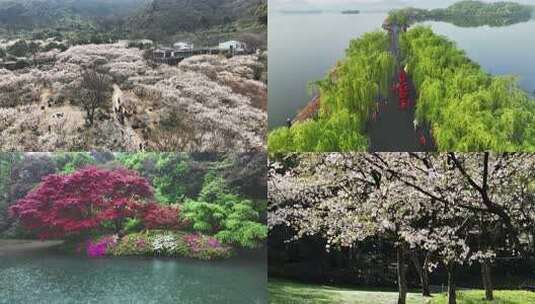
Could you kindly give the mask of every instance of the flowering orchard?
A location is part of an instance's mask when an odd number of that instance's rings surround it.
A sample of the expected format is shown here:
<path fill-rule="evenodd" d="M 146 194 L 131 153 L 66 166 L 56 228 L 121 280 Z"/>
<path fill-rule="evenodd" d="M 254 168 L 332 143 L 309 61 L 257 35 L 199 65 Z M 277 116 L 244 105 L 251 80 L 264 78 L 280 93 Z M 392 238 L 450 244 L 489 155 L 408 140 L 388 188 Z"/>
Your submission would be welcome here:
<path fill-rule="evenodd" d="M 399 303 L 405 303 L 407 291 L 407 257 L 425 256 L 417 270 L 424 295 L 429 295 L 429 272 L 444 268 L 448 273 L 449 303 L 456 303 L 456 268 L 462 265 L 480 262 L 482 267 L 482 284 L 486 290 L 486 299 L 493 299 L 491 268 L 497 256 L 510 256 L 533 255 L 535 247 L 533 243 L 535 214 L 535 205 L 533 200 L 535 173 L 535 156 L 528 154 L 457 153 L 439 154 L 409 153 L 339 153 L 290 155 L 280 161 L 270 163 L 269 184 L 269 226 L 286 225 L 294 230 L 296 239 L 306 236 L 319 235 L 327 240 L 327 249 L 358 246 L 359 242 L 376 236 L 396 243 L 397 269 L 399 289 Z"/>
<path fill-rule="evenodd" d="M 140 150 L 139 145 L 132 134 L 146 135 L 146 146 L 152 150 L 175 150 L 180 145 L 180 150 L 203 151 L 235 150 L 247 151 L 264 147 L 264 135 L 267 129 L 266 122 L 267 86 L 262 82 L 255 79 L 255 70 L 264 69 L 257 55 L 238 56 L 229 59 L 219 56 L 194 56 L 183 61 L 177 66 L 160 65 L 152 66 L 143 56 L 143 51 L 136 48 L 128 48 L 125 43 L 109 44 L 95 44 L 74 46 L 56 55 L 55 60 L 48 69 L 31 68 L 17 71 L 0 70 L 0 146 L 5 150 L 27 151 L 88 150 L 95 148 L 117 151 Z M 91 126 L 84 125 L 84 113 L 81 106 L 82 73 L 86 67 L 96 67 L 120 88 L 123 103 L 128 102 L 135 110 L 129 124 L 119 124 L 111 112 L 112 98 L 106 98 L 106 106 L 101 107 L 98 122 Z M 161 121 L 170 122 L 157 127 L 148 127 Z M 62 112 L 64 116 L 52 116 Z M 141 134 L 140 126 L 146 134 Z"/>

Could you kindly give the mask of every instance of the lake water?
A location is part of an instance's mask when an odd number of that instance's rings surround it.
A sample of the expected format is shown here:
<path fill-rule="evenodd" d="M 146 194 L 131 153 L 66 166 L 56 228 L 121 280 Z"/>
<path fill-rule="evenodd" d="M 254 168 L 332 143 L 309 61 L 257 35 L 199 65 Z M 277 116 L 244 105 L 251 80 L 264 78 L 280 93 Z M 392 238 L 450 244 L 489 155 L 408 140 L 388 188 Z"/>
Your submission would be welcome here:
<path fill-rule="evenodd" d="M 270 128 L 284 125 L 289 117 L 293 117 L 297 111 L 305 106 L 311 97 L 306 87 L 309 83 L 323 78 L 338 60 L 342 59 L 351 39 L 356 38 L 366 32 L 379 29 L 387 13 L 364 13 L 356 15 L 344 15 L 335 13 L 313 14 L 284 14 L 270 11 L 269 30 L 269 121 Z M 463 28 L 451 24 L 439 22 L 425 22 L 438 33 L 445 35 L 457 42 L 458 46 L 466 51 L 469 57 L 480 64 L 487 71 L 494 74 L 513 74 L 519 76 L 521 85 L 527 92 L 535 91 L 535 63 L 532 59 L 535 53 L 535 20 L 506 27 L 494 27 Z"/>
<path fill-rule="evenodd" d="M 199 304 L 212 303 L 247 304 L 266 303 L 266 256 L 251 258 L 236 258 L 219 262 L 205 262 L 177 259 L 143 258 L 86 258 L 62 255 L 46 252 L 42 252 L 38 254 L 9 256 L 0 256 L 0 304 L 55 303 L 96 303 L 117 304 L 150 303 Z"/>

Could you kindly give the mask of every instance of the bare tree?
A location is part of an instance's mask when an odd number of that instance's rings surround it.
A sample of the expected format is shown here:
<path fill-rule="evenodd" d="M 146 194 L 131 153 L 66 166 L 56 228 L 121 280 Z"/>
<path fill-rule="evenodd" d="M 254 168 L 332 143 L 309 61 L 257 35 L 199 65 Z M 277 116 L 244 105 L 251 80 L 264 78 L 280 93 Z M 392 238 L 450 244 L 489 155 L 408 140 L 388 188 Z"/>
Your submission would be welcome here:
<path fill-rule="evenodd" d="M 106 102 L 109 97 L 111 86 L 110 82 L 107 76 L 90 69 L 82 72 L 81 94 L 82 94 L 81 102 L 83 108 L 86 112 L 86 120 L 89 126 L 93 125 L 97 109 L 102 108 L 106 108 Z"/>

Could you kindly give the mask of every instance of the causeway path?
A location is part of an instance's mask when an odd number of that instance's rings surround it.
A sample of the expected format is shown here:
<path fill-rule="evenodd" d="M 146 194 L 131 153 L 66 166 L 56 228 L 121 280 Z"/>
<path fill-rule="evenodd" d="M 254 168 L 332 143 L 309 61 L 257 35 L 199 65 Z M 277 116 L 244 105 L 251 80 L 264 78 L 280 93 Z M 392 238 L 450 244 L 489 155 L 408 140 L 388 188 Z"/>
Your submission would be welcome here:
<path fill-rule="evenodd" d="M 370 141 L 369 152 L 412 152 L 435 151 L 427 131 L 425 133 L 426 145 L 421 145 L 419 141 L 419 133 L 415 132 L 414 123 L 415 109 L 414 104 L 408 109 L 401 111 L 397 95 L 391 92 L 385 102 L 379 102 L 379 112 L 376 118 L 368 123 L 368 127 L 367 131 Z M 390 51 L 396 61 L 396 73 L 393 77 L 393 83 L 397 78 L 401 68 L 400 57 L 399 37 L 401 30 L 399 25 L 393 24 L 390 32 L 391 44 Z M 414 103 L 417 97 L 415 88 L 409 77 L 410 97 L 411 102 Z"/>

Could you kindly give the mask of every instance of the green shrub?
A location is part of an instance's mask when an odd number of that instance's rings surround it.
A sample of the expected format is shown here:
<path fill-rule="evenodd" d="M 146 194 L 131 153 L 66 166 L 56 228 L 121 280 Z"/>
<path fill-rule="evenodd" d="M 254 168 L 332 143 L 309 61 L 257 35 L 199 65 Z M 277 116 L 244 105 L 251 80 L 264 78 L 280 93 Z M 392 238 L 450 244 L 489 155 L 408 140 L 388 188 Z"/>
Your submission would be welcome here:
<path fill-rule="evenodd" d="M 221 178 L 212 175 L 208 175 L 198 200 L 187 200 L 182 206 L 182 217 L 192 223 L 193 230 L 204 233 L 213 234 L 219 240 L 225 244 L 248 248 L 253 248 L 258 246 L 261 241 L 267 238 L 267 227 L 262 221 L 261 213 L 265 211 L 261 204 L 257 205 L 253 201 L 240 198 L 236 195 L 229 193 L 229 191 Z"/>
<path fill-rule="evenodd" d="M 110 249 L 109 253 L 115 256 L 134 256 L 139 255 L 144 256 L 153 254 L 153 252 L 148 234 L 144 232 L 140 233 L 135 233 L 127 235 L 121 238 L 116 245 L 116 246 Z"/>

